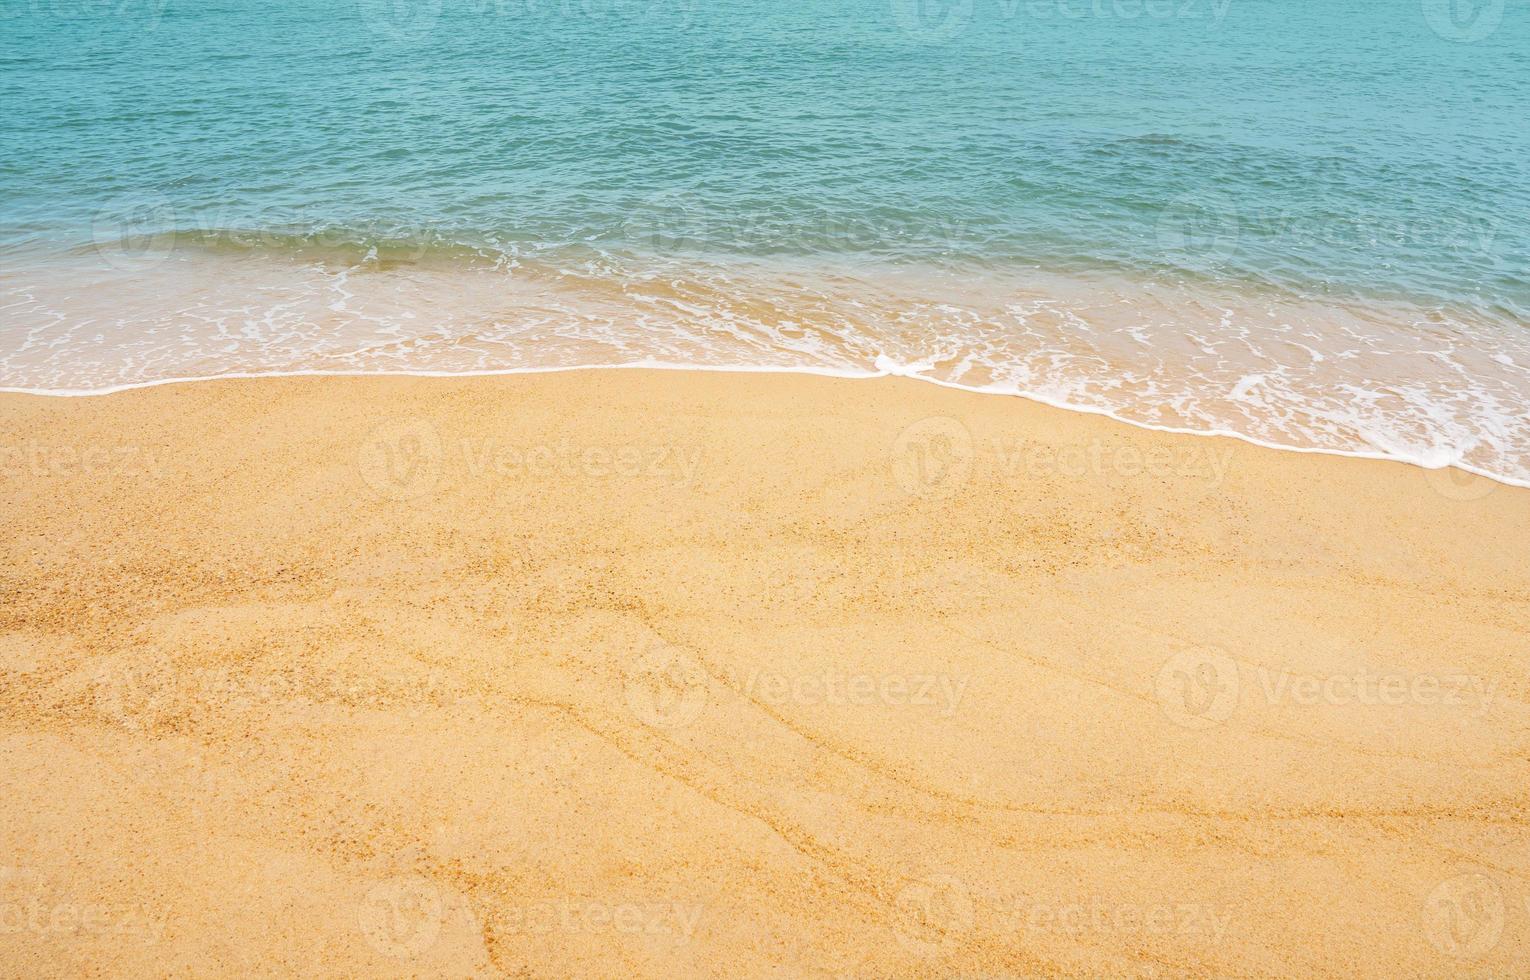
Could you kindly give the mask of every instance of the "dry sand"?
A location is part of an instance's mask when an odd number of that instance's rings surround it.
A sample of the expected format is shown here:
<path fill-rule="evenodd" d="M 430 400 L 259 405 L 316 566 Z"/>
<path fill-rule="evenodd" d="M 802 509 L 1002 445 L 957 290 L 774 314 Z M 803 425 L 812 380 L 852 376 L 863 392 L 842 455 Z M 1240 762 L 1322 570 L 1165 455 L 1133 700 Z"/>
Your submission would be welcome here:
<path fill-rule="evenodd" d="M 1396 464 L 1277 452 L 1225 440 L 1151 433 L 1097 418 L 907 381 L 632 371 L 472 379 L 277 379 L 184 384 L 87 399 L 0 396 L 0 595 L 0 972 L 6 975 L 887 976 L 1526 976 L 1530 966 L 1530 492 Z"/>

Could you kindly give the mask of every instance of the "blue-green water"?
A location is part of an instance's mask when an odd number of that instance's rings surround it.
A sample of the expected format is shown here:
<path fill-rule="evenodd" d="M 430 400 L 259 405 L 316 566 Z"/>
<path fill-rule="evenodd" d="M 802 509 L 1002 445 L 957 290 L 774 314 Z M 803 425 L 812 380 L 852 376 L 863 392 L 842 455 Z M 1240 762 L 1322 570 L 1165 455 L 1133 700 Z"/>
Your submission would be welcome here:
<path fill-rule="evenodd" d="M 0 289 L 0 386 L 83 389 L 229 371 L 491 369 L 640 361 L 909 372 L 974 387 L 1024 392 L 1153 424 L 1234 431 L 1263 441 L 1469 464 L 1515 480 L 1530 476 L 1530 11 L 1525 2 L 1250 0 L 840 0 L 771 4 L 750 0 L 359 0 L 111 0 L 0 0 Z"/>

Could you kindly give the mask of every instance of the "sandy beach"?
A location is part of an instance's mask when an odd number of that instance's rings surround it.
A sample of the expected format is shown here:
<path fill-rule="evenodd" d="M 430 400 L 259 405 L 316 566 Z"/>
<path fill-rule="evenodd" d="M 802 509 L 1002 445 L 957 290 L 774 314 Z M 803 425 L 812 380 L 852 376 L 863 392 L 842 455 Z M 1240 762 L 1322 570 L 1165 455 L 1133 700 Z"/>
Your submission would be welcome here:
<path fill-rule="evenodd" d="M 545 976 L 1512 977 L 1530 972 L 1530 492 L 1448 470 L 1264 449 L 1228 439 L 1163 434 L 1024 401 L 913 382 L 731 373 L 603 371 L 486 378 L 303 378 L 198 382 L 81 398 L 0 395 L 0 772 L 0 973 L 13 976 L 152 975 Z"/>

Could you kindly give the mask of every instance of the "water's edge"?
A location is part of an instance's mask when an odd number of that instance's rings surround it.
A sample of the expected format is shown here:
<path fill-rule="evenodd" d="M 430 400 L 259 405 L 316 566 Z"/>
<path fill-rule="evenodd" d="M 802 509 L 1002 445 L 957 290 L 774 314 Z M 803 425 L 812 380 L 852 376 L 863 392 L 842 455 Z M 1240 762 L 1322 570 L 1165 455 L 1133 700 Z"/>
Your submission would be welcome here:
<path fill-rule="evenodd" d="M 0 386 L 0 393 L 66 398 L 107 396 L 127 391 L 190 383 L 308 377 L 363 378 L 469 378 L 612 370 L 692 371 L 714 373 L 793 374 L 859 380 L 900 377 L 976 394 L 1016 397 L 1062 410 L 1109 418 L 1113 421 L 1144 430 L 1189 436 L 1230 438 L 1268 450 L 1400 463 L 1428 471 L 1454 469 L 1507 486 L 1530 489 L 1530 481 L 1492 472 L 1458 461 L 1434 466 L 1420 458 L 1388 453 L 1281 444 L 1231 430 L 1186 428 L 1158 425 L 1127 418 L 1107 409 L 1063 401 L 1033 392 L 990 389 L 951 382 L 892 367 L 862 372 L 818 368 L 735 365 L 697 365 L 650 361 L 636 361 L 623 363 L 514 368 L 471 371 L 330 371 L 240 372 L 192 377 L 176 377 L 129 383 L 94 389 L 44 389 Z"/>

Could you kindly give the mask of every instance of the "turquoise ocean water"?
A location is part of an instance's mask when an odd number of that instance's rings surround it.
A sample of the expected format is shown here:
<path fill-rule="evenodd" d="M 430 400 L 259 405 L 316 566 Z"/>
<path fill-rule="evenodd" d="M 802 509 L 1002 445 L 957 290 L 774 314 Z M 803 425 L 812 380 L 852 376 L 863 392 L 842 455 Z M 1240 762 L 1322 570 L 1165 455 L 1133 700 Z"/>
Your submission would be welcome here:
<path fill-rule="evenodd" d="M 1234 433 L 1266 443 L 1463 465 L 1516 482 L 1530 481 L 1530 4 L 1513 0 L 926 0 L 534 0 L 0 0 L 0 387 L 77 393 L 208 374 L 314 371 L 484 371 L 640 363 L 911 374 L 966 387 L 1028 395 L 1156 426 Z"/>

